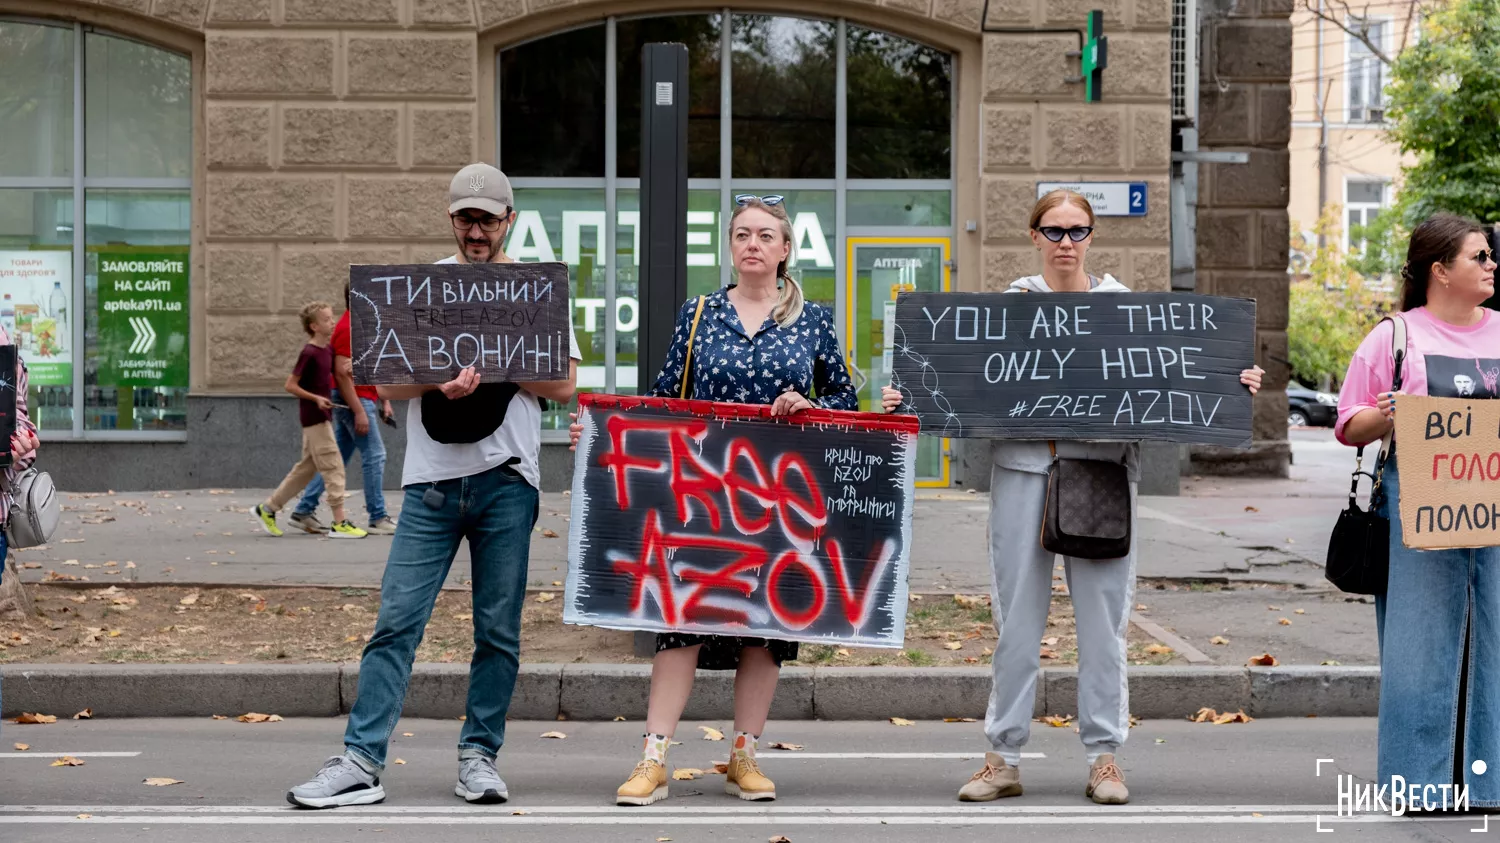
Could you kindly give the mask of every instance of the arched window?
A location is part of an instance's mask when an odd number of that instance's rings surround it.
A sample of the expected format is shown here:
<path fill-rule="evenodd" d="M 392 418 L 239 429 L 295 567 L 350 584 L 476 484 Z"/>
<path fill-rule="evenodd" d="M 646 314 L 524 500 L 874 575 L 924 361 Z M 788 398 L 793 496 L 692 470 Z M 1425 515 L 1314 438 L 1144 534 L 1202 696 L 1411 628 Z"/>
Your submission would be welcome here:
<path fill-rule="evenodd" d="M 187 56 L 81 25 L 0 19 L 0 122 L 5 140 L 0 143 L 0 325 L 18 346 L 30 372 L 29 414 L 47 437 L 131 436 L 176 438 L 185 430 L 188 381 L 188 304 L 192 150 L 191 62 Z"/>
<path fill-rule="evenodd" d="M 953 117 L 955 69 L 951 53 L 846 21 L 725 12 L 611 19 L 504 49 L 497 54 L 499 164 L 515 184 L 520 215 L 507 249 L 518 260 L 564 260 L 572 271 L 576 329 L 585 357 L 579 387 L 631 393 L 650 380 L 661 361 L 637 361 L 641 48 L 649 42 L 682 42 L 689 47 L 689 164 L 688 260 L 690 294 L 709 292 L 729 280 L 720 236 L 735 193 L 784 194 L 798 242 L 794 269 L 810 298 L 846 311 L 847 240 L 858 237 L 951 238 L 953 210 Z M 615 252 L 607 254 L 606 225 L 613 226 Z M 547 426 L 566 427 L 566 414 L 554 413 Z"/>

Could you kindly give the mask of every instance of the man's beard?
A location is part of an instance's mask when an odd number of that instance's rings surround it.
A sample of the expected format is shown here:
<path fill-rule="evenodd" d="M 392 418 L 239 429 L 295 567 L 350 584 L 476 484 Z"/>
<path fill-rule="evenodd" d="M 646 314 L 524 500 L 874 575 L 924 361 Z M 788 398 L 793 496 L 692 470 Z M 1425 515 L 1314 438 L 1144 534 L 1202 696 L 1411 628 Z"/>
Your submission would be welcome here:
<path fill-rule="evenodd" d="M 493 260 L 499 249 L 488 240 L 476 241 L 468 238 L 460 239 L 460 246 L 465 258 L 473 262 L 489 262 Z M 471 250 L 481 250 L 476 260 Z"/>

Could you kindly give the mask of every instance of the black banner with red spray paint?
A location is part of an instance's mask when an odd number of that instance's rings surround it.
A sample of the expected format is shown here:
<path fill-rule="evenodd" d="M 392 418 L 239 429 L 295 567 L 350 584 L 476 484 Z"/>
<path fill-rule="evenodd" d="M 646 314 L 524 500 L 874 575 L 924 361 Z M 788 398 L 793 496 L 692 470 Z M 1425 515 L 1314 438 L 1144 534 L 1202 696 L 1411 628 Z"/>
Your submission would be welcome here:
<path fill-rule="evenodd" d="M 769 406 L 587 394 L 580 396 L 581 435 L 575 460 L 564 622 L 619 629 L 740 635 L 833 644 L 900 648 L 904 639 L 917 418 L 815 409 L 780 418 L 771 418 Z"/>

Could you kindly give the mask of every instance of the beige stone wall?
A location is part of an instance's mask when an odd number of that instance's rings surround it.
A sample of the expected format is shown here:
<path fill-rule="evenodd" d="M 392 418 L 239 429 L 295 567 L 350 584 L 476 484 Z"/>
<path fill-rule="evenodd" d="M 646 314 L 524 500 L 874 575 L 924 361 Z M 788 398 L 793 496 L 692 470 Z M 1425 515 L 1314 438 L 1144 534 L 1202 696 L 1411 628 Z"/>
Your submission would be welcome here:
<path fill-rule="evenodd" d="M 1068 34 L 988 33 L 984 35 L 982 168 L 984 260 L 981 289 L 1000 290 L 1015 278 L 1040 271 L 1039 255 L 1027 237 L 1027 218 L 1040 180 L 1147 181 L 1148 213 L 1144 218 L 1101 217 L 1089 258 L 1090 271 L 1111 273 L 1135 291 L 1167 291 L 1170 287 L 1169 175 L 1171 143 L 1170 96 L 1170 0 L 1093 0 L 1087 3 L 1034 0 L 991 0 L 987 28 L 1019 29 L 1083 25 L 1089 9 L 1103 9 L 1109 45 L 1101 102 L 1083 103 L 1083 85 L 1064 81 L 1079 74 L 1079 61 L 1064 54 L 1078 48 L 1078 38 Z"/>
<path fill-rule="evenodd" d="M 195 53 L 197 109 L 193 387 L 199 392 L 275 393 L 301 337 L 293 313 L 308 299 L 338 300 L 350 262 L 424 261 L 445 253 L 453 243 L 443 215 L 446 185 L 455 169 L 474 160 L 493 160 L 495 48 L 609 15 L 701 9 L 693 0 L 0 0 L 0 10 L 85 20 Z M 980 34 L 981 0 L 821 0 L 810 7 L 777 0 L 746 0 L 734 9 L 845 17 L 954 51 L 958 62 L 956 255 L 962 289 L 990 289 L 1037 269 L 1024 224 L 1039 179 L 1145 180 L 1151 184 L 1149 216 L 1104 220 L 1091 265 L 1142 291 L 1168 289 L 1169 0 L 1096 0 L 1091 3 L 991 0 L 989 28 L 1082 28 L 1089 8 L 1104 8 L 1111 49 L 1103 103 L 1082 103 L 1082 85 L 1062 81 L 1078 72 L 1075 36 L 1033 33 Z"/>

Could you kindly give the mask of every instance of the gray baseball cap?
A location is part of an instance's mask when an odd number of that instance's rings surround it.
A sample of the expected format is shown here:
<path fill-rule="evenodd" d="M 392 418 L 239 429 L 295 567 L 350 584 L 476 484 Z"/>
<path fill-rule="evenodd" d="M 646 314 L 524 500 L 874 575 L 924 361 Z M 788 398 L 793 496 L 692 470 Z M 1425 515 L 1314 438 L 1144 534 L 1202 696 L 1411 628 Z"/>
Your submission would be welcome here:
<path fill-rule="evenodd" d="M 509 180 L 498 168 L 482 163 L 474 163 L 463 168 L 455 175 L 450 185 L 450 200 L 449 213 L 453 214 L 464 209 L 478 209 L 500 217 L 507 216 L 514 206 L 513 192 Z"/>

